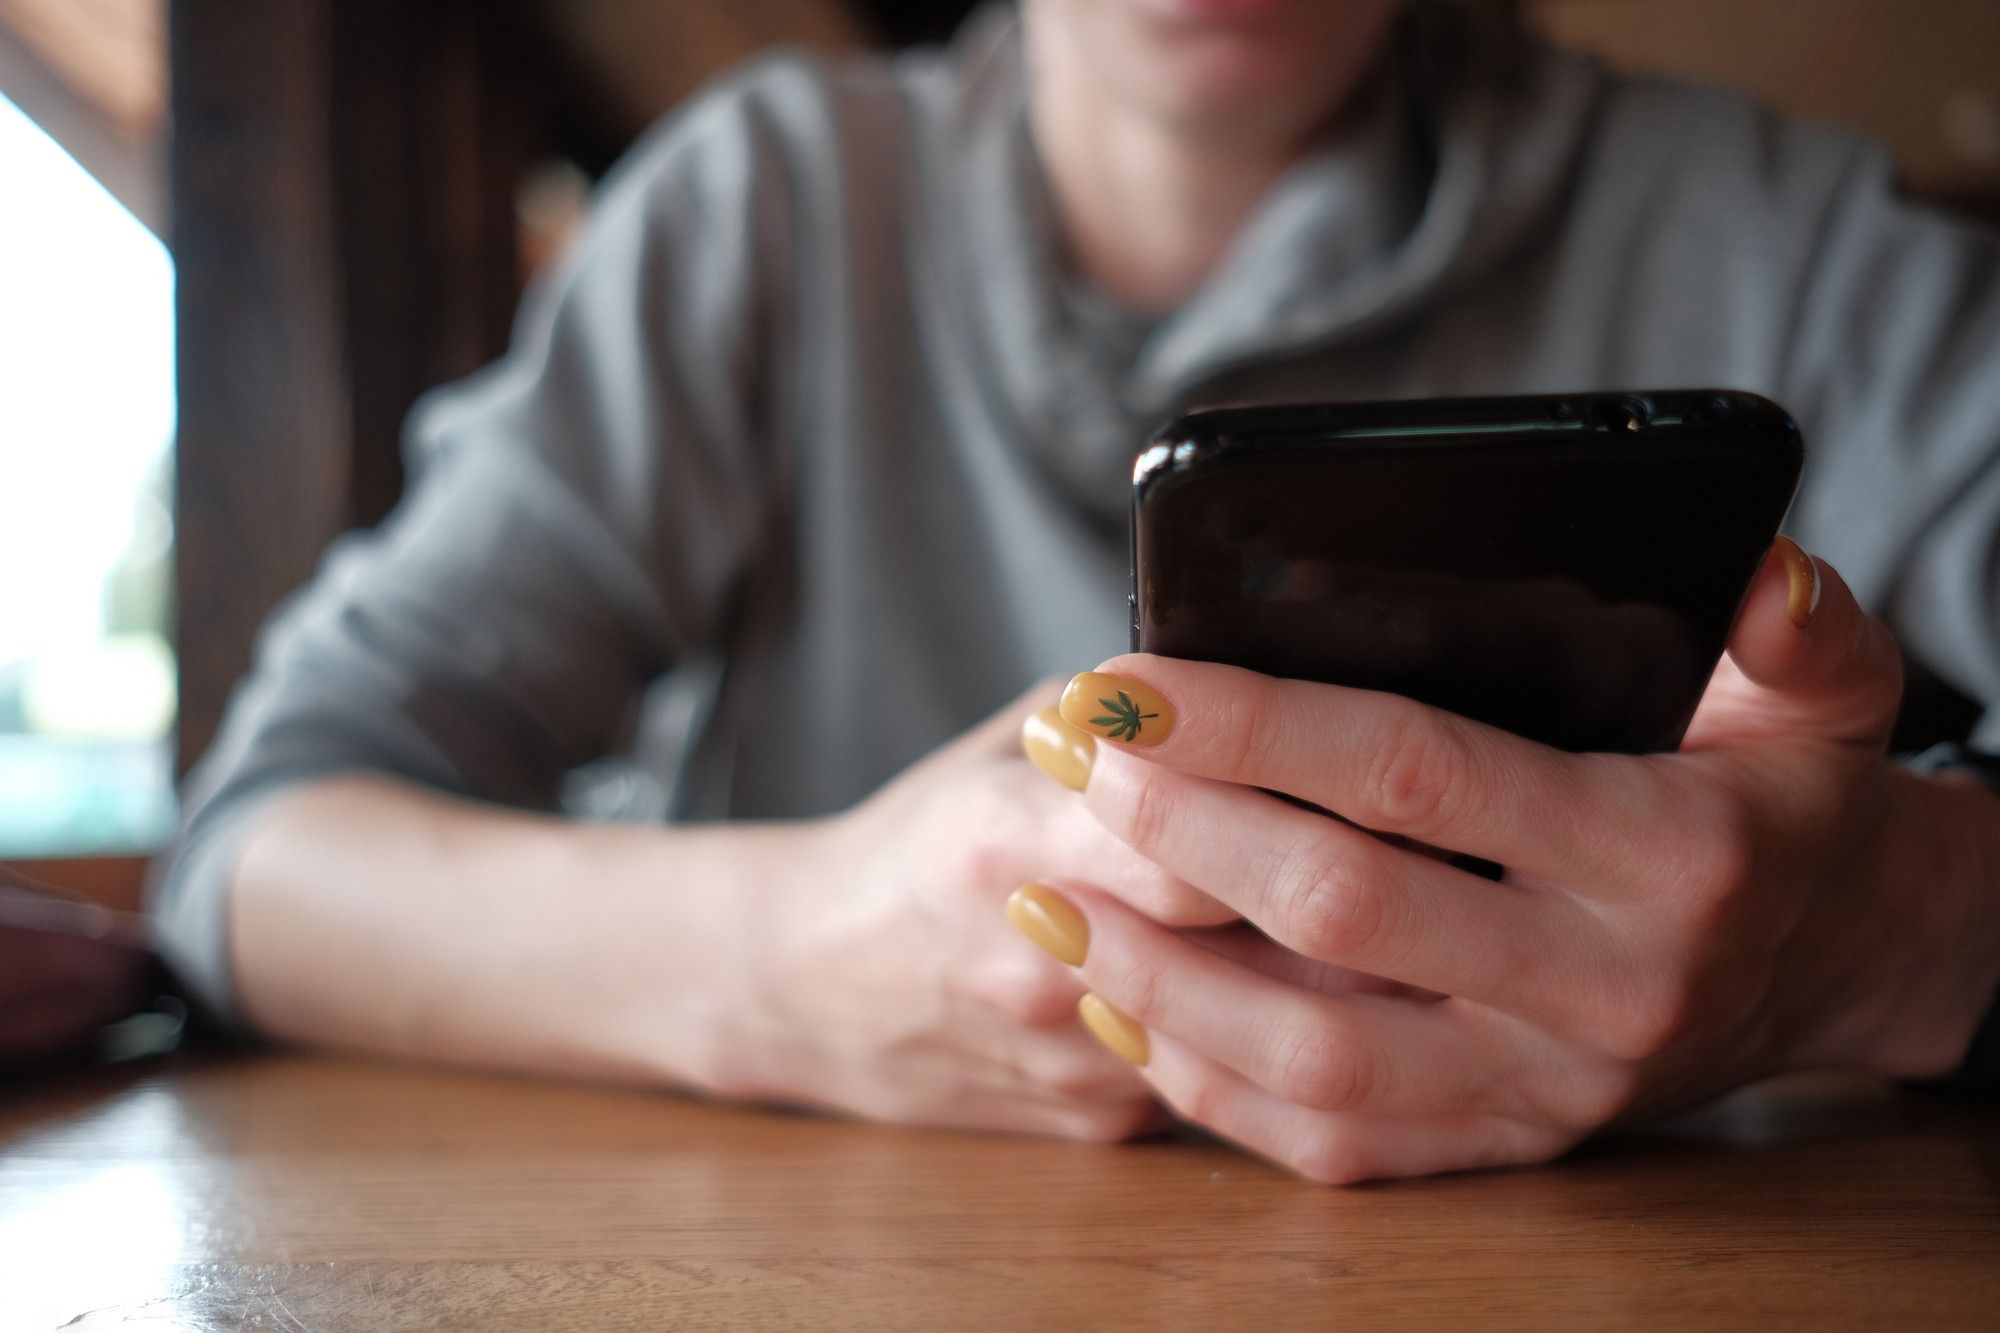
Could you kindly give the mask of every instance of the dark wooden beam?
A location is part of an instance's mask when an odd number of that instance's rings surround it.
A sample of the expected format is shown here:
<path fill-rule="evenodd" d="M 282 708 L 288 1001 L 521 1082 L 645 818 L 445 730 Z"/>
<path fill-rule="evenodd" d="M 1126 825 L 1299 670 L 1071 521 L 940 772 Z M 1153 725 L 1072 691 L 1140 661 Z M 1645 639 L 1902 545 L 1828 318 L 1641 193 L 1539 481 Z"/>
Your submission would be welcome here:
<path fill-rule="evenodd" d="M 518 291 L 514 185 L 536 153 L 537 86 L 514 38 L 507 5 L 465 0 L 298 0 L 245 6 L 237 0 L 176 0 L 170 9 L 172 239 L 178 265 L 180 431 L 177 480 L 177 634 L 181 676 L 179 758 L 183 771 L 211 740 L 232 687 L 248 666 L 255 632 L 276 604 L 310 575 L 326 543 L 343 530 L 376 522 L 401 494 L 401 423 L 420 392 L 475 370 L 501 352 Z"/>
<path fill-rule="evenodd" d="M 346 0 L 332 11 L 330 96 L 336 109 L 329 148 L 336 253 L 341 279 L 353 453 L 350 477 L 350 521 L 371 525 L 393 506 L 402 488 L 400 437 L 410 406 L 424 391 L 471 374 L 503 352 L 520 293 L 521 269 L 516 210 L 516 189 L 542 150 L 543 80 L 520 46 L 506 6 L 467 0 L 432 0 L 414 5 L 395 0 Z"/>
<path fill-rule="evenodd" d="M 228 692 L 247 666 L 255 632 L 273 606 L 309 574 L 325 542 L 352 522 L 351 431 L 340 265 L 328 157 L 331 77 L 327 62 L 334 0 L 298 0 L 245 6 L 233 0 L 176 0 L 170 10 L 171 125 L 170 168 L 171 243 L 176 257 L 179 419 L 176 489 L 176 633 L 181 682 L 178 755 L 183 768 L 205 749 L 218 724 Z"/>

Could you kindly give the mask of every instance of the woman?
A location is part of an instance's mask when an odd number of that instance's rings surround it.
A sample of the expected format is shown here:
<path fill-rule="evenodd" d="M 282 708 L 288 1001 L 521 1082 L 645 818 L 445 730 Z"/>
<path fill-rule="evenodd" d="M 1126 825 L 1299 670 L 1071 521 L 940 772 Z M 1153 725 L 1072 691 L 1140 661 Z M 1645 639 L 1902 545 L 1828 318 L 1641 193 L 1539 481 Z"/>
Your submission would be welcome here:
<path fill-rule="evenodd" d="M 158 907 L 185 972 L 240 1022 L 280 1038 L 801 1103 L 882 1119 L 1114 1139 L 1156 1122 L 1161 1104 L 1317 1179 L 1346 1180 L 1549 1158 L 1609 1120 L 1662 1112 L 1780 1069 L 1837 1064 L 1921 1078 L 1959 1065 L 2000 977 L 2000 799 L 1956 775 L 1917 776 L 1883 754 L 1899 683 L 1890 634 L 1986 704 L 2000 701 L 2000 247 L 1892 200 L 1879 156 L 1838 134 L 1784 124 L 1728 96 L 1623 81 L 1469 15 L 1378 0 L 1029 0 L 979 16 L 949 51 L 886 63 L 765 62 L 706 94 L 638 147 L 602 198 L 586 240 L 529 304 L 508 360 L 418 413 L 422 481 L 381 532 L 348 540 L 274 627 L 197 789 Z M 1162 719 L 1134 743 L 1097 742 L 1054 716 L 1051 678 L 946 742 L 1035 679 L 1099 662 L 1121 639 L 1128 460 L 1153 420 L 1195 402 L 1713 383 L 1763 390 L 1799 412 L 1814 453 L 1792 530 L 1848 573 L 1785 545 L 1769 559 L 1684 753 L 1640 759 L 1558 755 L 1394 699 L 1137 657 L 1107 663 Z M 1500 859 L 1512 872 L 1499 888 L 1262 795 L 1290 791 L 1376 828 Z"/>

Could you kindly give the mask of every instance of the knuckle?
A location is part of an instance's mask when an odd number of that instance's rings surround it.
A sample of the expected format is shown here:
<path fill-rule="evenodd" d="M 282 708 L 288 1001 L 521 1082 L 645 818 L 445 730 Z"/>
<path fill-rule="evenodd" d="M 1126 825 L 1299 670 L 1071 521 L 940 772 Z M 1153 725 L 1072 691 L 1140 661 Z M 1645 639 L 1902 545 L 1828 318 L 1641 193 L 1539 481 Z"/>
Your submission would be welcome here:
<path fill-rule="evenodd" d="M 1387 897 L 1381 890 L 1368 853 L 1355 846 L 1338 851 L 1317 840 L 1288 855 L 1278 874 L 1281 916 L 1287 939 L 1306 955 L 1329 963 L 1376 955 L 1389 925 Z"/>
<path fill-rule="evenodd" d="M 1100 1095 L 1112 1087 L 1116 1072 L 1107 1073 L 1104 1067 L 1087 1052 L 1065 1051 L 1046 1060 L 1042 1068 L 1034 1071 L 1035 1080 L 1046 1090 L 1062 1098 L 1081 1101 Z"/>
<path fill-rule="evenodd" d="M 1374 1165 L 1360 1147 L 1345 1136 L 1329 1132 L 1304 1146 L 1289 1158 L 1287 1163 L 1303 1178 L 1313 1183 L 1340 1186 L 1357 1184 L 1369 1179 L 1375 1174 Z"/>
<path fill-rule="evenodd" d="M 1697 1011 L 1692 993 L 1686 986 L 1659 986 L 1629 1001 L 1611 1025 L 1608 1033 L 1610 1054 L 1620 1059 L 1635 1062 L 1653 1059 L 1679 1044 L 1688 1034 L 1696 1021 Z"/>
<path fill-rule="evenodd" d="M 1364 1105 L 1375 1081 L 1365 1059 L 1352 1044 L 1344 1041 L 1325 1023 L 1300 1025 L 1282 1040 L 1281 1053 L 1277 1062 L 1274 1092 L 1288 1101 L 1314 1110 L 1333 1111 L 1352 1109 Z"/>
<path fill-rule="evenodd" d="M 1215 722 L 1209 756 L 1212 771 L 1225 778 L 1247 778 L 1266 768 L 1273 748 L 1268 739 L 1273 733 L 1273 716 L 1277 703 L 1272 687 L 1262 682 L 1247 682 L 1222 700 Z"/>
<path fill-rule="evenodd" d="M 1102 1144 L 1118 1143 L 1133 1138 L 1150 1127 L 1154 1117 L 1153 1103 L 1140 1101 L 1126 1106 L 1085 1114 L 1076 1121 L 1072 1136 L 1079 1141 Z"/>
<path fill-rule="evenodd" d="M 1756 879 L 1755 836 L 1751 818 L 1738 801 L 1722 800 L 1692 820 L 1692 833 L 1680 873 L 1665 905 L 1670 921 L 1701 939 L 1730 928 Z"/>
<path fill-rule="evenodd" d="M 1749 882 L 1754 873 L 1755 832 L 1752 818 L 1744 803 L 1729 795 L 1714 800 L 1694 818 L 1694 835 L 1688 865 L 1690 882 L 1686 887 L 1692 897 L 1706 898 L 1733 893 Z"/>
<path fill-rule="evenodd" d="M 770 1090 L 741 1043 L 718 1040 L 704 1046 L 696 1061 L 700 1085 L 708 1095 L 727 1101 L 751 1101 L 766 1095 Z"/>
<path fill-rule="evenodd" d="M 1079 878 L 1116 897 L 1162 925 L 1170 927 L 1208 926 L 1234 919 L 1235 914 L 1170 871 L 1079 803 L 1070 803 L 1053 813 L 1044 842 L 1063 850 Z"/>
<path fill-rule="evenodd" d="M 1070 1101 L 1083 1102 L 1103 1094 L 1107 1089 L 1107 1080 L 1101 1072 L 1078 1068 L 1059 1070 L 1043 1084 L 1048 1091 L 1059 1097 Z"/>
<path fill-rule="evenodd" d="M 1676 917 L 1680 928 L 1694 940 L 1713 940 L 1733 932 L 1742 914 L 1744 896 L 1735 881 L 1714 881 L 1692 890 L 1677 904 Z"/>
<path fill-rule="evenodd" d="M 1412 703 L 1397 701 L 1389 704 L 1382 727 L 1367 755 L 1362 776 L 1364 810 L 1354 813 L 1361 822 L 1392 831 L 1420 834 L 1444 827 L 1458 811 L 1465 791 L 1460 775 L 1462 748 L 1447 717 Z"/>
<path fill-rule="evenodd" d="M 985 836 L 975 836 L 965 841 L 956 852 L 955 888 L 972 898 L 984 898 L 997 888 L 1003 887 L 1009 892 L 1014 886 L 1015 856 L 1012 848 L 1003 841 Z"/>
<path fill-rule="evenodd" d="M 1122 820 L 1124 840 L 1131 846 L 1142 851 L 1159 846 L 1168 838 L 1180 816 L 1179 803 L 1171 784 L 1146 764 L 1135 777 L 1128 789 Z"/>
<path fill-rule="evenodd" d="M 1183 1119 L 1195 1124 L 1215 1127 L 1224 1109 L 1226 1087 L 1224 1079 L 1214 1070 L 1203 1068 L 1191 1072 L 1178 1088 L 1173 1089 L 1168 1099 Z"/>
<path fill-rule="evenodd" d="M 983 982 L 978 998 L 1002 1015 L 1033 1029 L 1054 1029 L 1066 1027 L 1074 1018 L 1074 1009 L 1080 990 L 1067 977 L 1022 969 L 996 973 Z"/>
<path fill-rule="evenodd" d="M 1623 1117 L 1636 1105 L 1640 1090 L 1640 1083 L 1627 1069 L 1611 1069 L 1597 1075 L 1577 1080 L 1565 1093 L 1559 1104 L 1552 1108 L 1555 1119 L 1566 1125 L 1587 1131 L 1612 1124 Z"/>
<path fill-rule="evenodd" d="M 1162 1010 L 1168 983 L 1165 970 L 1153 959 L 1134 952 L 1100 959 L 1093 987 L 1126 1015 L 1146 1026 L 1154 1026 Z"/>
<path fill-rule="evenodd" d="M 1349 814 L 1364 826 L 1420 836 L 1452 828 L 1466 818 L 1468 747 L 1456 718 L 1398 698 L 1384 706 L 1386 716 L 1366 754 L 1361 774 L 1362 808 Z"/>
<path fill-rule="evenodd" d="M 1146 891 L 1141 910 L 1161 925 L 1173 929 L 1199 929 L 1224 925 L 1237 919 L 1237 913 L 1208 895 L 1161 871 L 1160 880 Z"/>
<path fill-rule="evenodd" d="M 1142 861 L 1116 883 L 1103 886 L 1159 924 L 1171 928 L 1212 926 L 1234 919 L 1235 914 L 1207 895 L 1151 861 Z"/>

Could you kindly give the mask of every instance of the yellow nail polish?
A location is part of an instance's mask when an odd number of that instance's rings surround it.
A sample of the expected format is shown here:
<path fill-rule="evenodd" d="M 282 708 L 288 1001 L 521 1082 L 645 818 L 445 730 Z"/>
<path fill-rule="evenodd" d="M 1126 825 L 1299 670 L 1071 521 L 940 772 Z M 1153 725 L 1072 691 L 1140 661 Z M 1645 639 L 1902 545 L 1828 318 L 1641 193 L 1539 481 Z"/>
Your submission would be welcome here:
<path fill-rule="evenodd" d="M 1817 562 L 1789 537 L 1779 536 L 1774 544 L 1786 566 L 1789 580 L 1786 609 L 1787 617 L 1801 630 L 1809 625 L 1819 606 L 1822 593 L 1821 578 Z"/>
<path fill-rule="evenodd" d="M 1080 791 L 1086 787 L 1094 759 L 1095 741 L 1091 734 L 1072 726 L 1061 717 L 1055 708 L 1044 708 L 1033 713 L 1024 721 L 1021 734 L 1021 746 L 1026 757 L 1048 776 L 1070 789 Z"/>
<path fill-rule="evenodd" d="M 1150 1058 L 1150 1044 L 1144 1028 L 1093 993 L 1086 993 L 1078 1003 L 1078 1014 L 1083 1024 L 1097 1039 L 1117 1056 L 1136 1066 L 1144 1066 Z"/>
<path fill-rule="evenodd" d="M 1061 718 L 1070 724 L 1111 740 L 1142 746 L 1157 744 L 1169 735 L 1176 719 L 1171 705 L 1149 686 L 1129 677 L 1089 671 L 1071 678 L 1057 707 Z"/>
<path fill-rule="evenodd" d="M 1074 905 L 1047 885 L 1032 882 L 1021 886 L 1010 895 L 1006 905 L 1007 919 L 1018 931 L 1055 958 L 1069 966 L 1082 966 L 1087 956 L 1089 941 L 1088 922 Z"/>

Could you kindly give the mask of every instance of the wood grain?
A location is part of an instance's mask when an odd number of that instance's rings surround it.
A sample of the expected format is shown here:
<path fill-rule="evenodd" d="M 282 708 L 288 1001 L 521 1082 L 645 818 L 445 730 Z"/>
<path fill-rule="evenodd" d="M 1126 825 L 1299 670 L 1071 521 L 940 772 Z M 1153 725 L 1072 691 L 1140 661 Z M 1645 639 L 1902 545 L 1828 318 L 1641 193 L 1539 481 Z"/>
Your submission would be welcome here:
<path fill-rule="evenodd" d="M 76 857 L 0 861 L 0 882 L 12 878 L 23 887 L 47 891 L 61 896 L 77 898 L 119 911 L 136 912 L 141 908 L 148 861 L 139 856 L 86 856 Z"/>
<path fill-rule="evenodd" d="M 506 8 L 469 0 L 433 0 L 421 5 L 304 0 L 246 7 L 235 0 L 176 0 L 170 16 L 173 235 L 177 269 L 179 427 L 176 478 L 176 641 L 180 671 L 179 761 L 183 771 L 206 747 L 251 656 L 255 633 L 275 605 L 309 576 L 331 537 L 375 522 L 397 501 L 402 485 L 400 431 L 409 406 L 424 389 L 470 373 L 500 354 L 519 293 L 513 208 L 517 180 L 543 148 L 531 125 L 544 93 L 513 48 Z"/>
<path fill-rule="evenodd" d="M 274 605 L 308 575 L 326 541 L 350 525 L 348 388 L 343 368 L 342 298 L 325 145 L 331 134 L 325 50 L 328 0 L 244 7 L 221 0 L 185 0 L 169 9 L 171 81 L 170 193 L 176 276 L 178 427 L 176 446 L 175 559 L 176 648 L 180 680 L 178 746 L 182 769 L 205 749 L 218 724 L 228 693 L 249 662 L 254 633 Z"/>
<path fill-rule="evenodd" d="M 750 1328 L 1175 1327 L 1978 1327 L 2000 1306 L 2000 1116 L 1940 1099 L 1896 1094 L 1866 1081 L 1804 1079 L 1754 1090 L 1694 1118 L 1597 1144 L 1554 1167 L 1344 1190 L 1309 1187 L 1221 1145 L 1187 1135 L 1106 1148 L 897 1130 L 649 1096 L 303 1056 L 264 1055 L 86 1076 L 10 1093 L 0 1107 L 0 1327 L 257 1327 L 325 1329 L 729 1326 Z"/>

